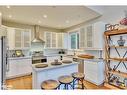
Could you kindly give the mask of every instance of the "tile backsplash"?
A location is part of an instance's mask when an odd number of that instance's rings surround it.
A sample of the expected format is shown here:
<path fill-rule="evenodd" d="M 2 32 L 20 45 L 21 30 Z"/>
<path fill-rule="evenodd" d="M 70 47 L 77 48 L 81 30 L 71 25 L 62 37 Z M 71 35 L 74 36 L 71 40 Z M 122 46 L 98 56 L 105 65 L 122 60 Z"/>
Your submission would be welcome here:
<path fill-rule="evenodd" d="M 24 55 L 25 56 L 30 56 L 30 50 L 28 49 L 26 50 L 22 50 L 22 52 Z M 12 57 L 12 56 L 15 52 L 15 50 L 9 50 L 8 52 L 8 56 L 11 57 Z"/>

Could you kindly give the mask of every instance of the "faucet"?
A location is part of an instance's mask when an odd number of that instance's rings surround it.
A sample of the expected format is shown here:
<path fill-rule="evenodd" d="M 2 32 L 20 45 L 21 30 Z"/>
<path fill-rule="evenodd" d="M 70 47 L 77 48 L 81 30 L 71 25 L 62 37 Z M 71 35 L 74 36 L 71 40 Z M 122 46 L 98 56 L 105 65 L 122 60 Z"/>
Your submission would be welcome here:
<path fill-rule="evenodd" d="M 73 48 L 74 56 L 76 55 L 76 52 Z"/>

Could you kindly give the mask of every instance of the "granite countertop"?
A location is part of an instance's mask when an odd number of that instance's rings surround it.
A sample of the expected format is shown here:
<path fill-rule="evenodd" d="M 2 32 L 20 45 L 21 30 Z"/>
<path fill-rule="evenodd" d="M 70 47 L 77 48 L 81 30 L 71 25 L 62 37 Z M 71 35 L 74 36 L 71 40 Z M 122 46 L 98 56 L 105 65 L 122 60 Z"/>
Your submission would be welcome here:
<path fill-rule="evenodd" d="M 26 56 L 22 57 L 9 57 L 8 59 L 12 60 L 21 59 L 31 59 L 33 57 L 29 56 Z"/>
<path fill-rule="evenodd" d="M 50 57 L 51 56 L 66 56 L 68 54 L 44 54 L 44 56 Z"/>
<path fill-rule="evenodd" d="M 82 60 L 91 61 L 104 61 L 104 59 L 95 58 L 91 59 L 86 58 L 74 57 L 72 58 L 77 58 Z"/>
<path fill-rule="evenodd" d="M 36 68 L 34 64 L 32 64 L 32 69 L 37 72 L 44 70 L 47 70 L 57 68 L 65 67 L 66 66 L 75 65 L 80 64 L 78 62 L 74 62 L 67 64 L 62 63 L 62 65 L 55 65 L 57 66 L 52 65 L 49 63 L 46 62 L 42 64 L 48 64 L 48 67 L 42 68 Z M 41 64 L 43 63 L 39 63 L 37 64 Z"/>

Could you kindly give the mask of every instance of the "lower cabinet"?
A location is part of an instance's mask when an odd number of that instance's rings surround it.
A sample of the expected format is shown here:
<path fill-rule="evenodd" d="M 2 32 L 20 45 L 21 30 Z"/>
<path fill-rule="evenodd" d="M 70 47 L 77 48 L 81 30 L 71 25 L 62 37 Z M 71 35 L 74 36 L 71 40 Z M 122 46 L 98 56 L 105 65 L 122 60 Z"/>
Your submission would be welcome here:
<path fill-rule="evenodd" d="M 23 59 L 19 58 L 15 58 L 17 59 L 9 59 L 9 64 L 8 62 L 9 66 L 9 69 L 6 74 L 7 79 L 12 78 L 13 78 L 26 75 L 29 74 L 31 74 L 32 70 L 31 63 L 32 65 L 32 59 L 30 58 L 21 58 Z"/>
<path fill-rule="evenodd" d="M 85 79 L 88 81 L 92 82 L 93 84 L 100 85 L 103 83 L 105 78 L 104 77 L 104 62 L 102 61 L 84 61 L 84 69 Z"/>

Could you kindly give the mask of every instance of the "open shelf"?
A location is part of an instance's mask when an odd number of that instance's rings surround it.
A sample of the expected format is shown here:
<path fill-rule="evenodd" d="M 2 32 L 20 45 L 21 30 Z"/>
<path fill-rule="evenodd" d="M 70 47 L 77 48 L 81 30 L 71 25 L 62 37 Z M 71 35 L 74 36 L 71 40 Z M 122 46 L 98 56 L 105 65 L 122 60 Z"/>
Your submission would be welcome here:
<path fill-rule="evenodd" d="M 109 84 L 110 83 L 104 83 L 104 86 L 108 88 L 113 89 L 119 90 L 121 89 L 117 87 Z"/>
<path fill-rule="evenodd" d="M 120 29 L 122 30 L 118 30 L 106 31 L 104 34 L 107 36 L 118 35 L 123 34 L 127 34 L 127 29 Z"/>
<path fill-rule="evenodd" d="M 113 66 L 113 61 L 117 61 L 118 62 L 117 65 L 115 63 L 114 66 L 116 65 L 116 66 L 115 70 L 116 69 L 121 65 L 123 64 L 126 70 L 127 70 L 126 66 L 125 66 L 127 62 L 127 58 L 124 57 L 127 55 L 127 51 L 125 51 L 125 55 L 124 53 L 123 57 L 121 56 L 119 51 L 123 49 L 127 49 L 127 45 L 123 46 L 113 45 L 114 44 L 110 45 L 109 46 L 109 42 L 112 41 L 113 44 L 113 41 L 111 36 L 125 34 L 127 34 L 127 29 L 122 29 L 120 30 L 115 30 L 107 31 L 104 33 L 105 37 L 105 60 L 107 65 L 106 68 L 106 73 L 110 74 L 108 75 L 106 74 L 105 76 L 107 80 L 105 81 L 107 81 L 105 85 L 106 85 L 106 87 L 113 89 L 127 89 L 127 87 L 121 86 L 122 85 L 117 85 L 117 83 L 111 82 L 110 81 L 112 75 L 116 75 L 116 78 L 118 78 L 117 76 L 121 77 L 122 78 L 127 78 L 127 72 L 124 72 L 122 69 L 121 72 L 117 71 L 109 70 L 109 67 L 111 67 L 111 62 L 112 64 Z M 118 58 L 117 56 L 113 58 L 114 57 L 110 57 L 111 49 L 115 49 L 116 53 L 120 56 Z M 118 80 L 119 82 L 119 79 Z"/>
<path fill-rule="evenodd" d="M 127 48 L 127 46 L 119 46 L 118 46 L 113 45 L 109 47 L 113 48 Z"/>
<path fill-rule="evenodd" d="M 113 83 L 109 83 L 109 85 L 111 85 L 117 88 L 122 89 L 127 89 L 126 87 L 121 86 L 117 86 L 117 85 Z"/>
<path fill-rule="evenodd" d="M 127 78 L 127 73 L 115 71 L 111 70 L 113 71 L 108 71 L 108 73 L 109 73 L 120 76 L 126 78 Z"/>
<path fill-rule="evenodd" d="M 116 61 L 127 62 L 127 60 L 124 58 L 109 58 L 109 60 L 114 61 Z"/>

